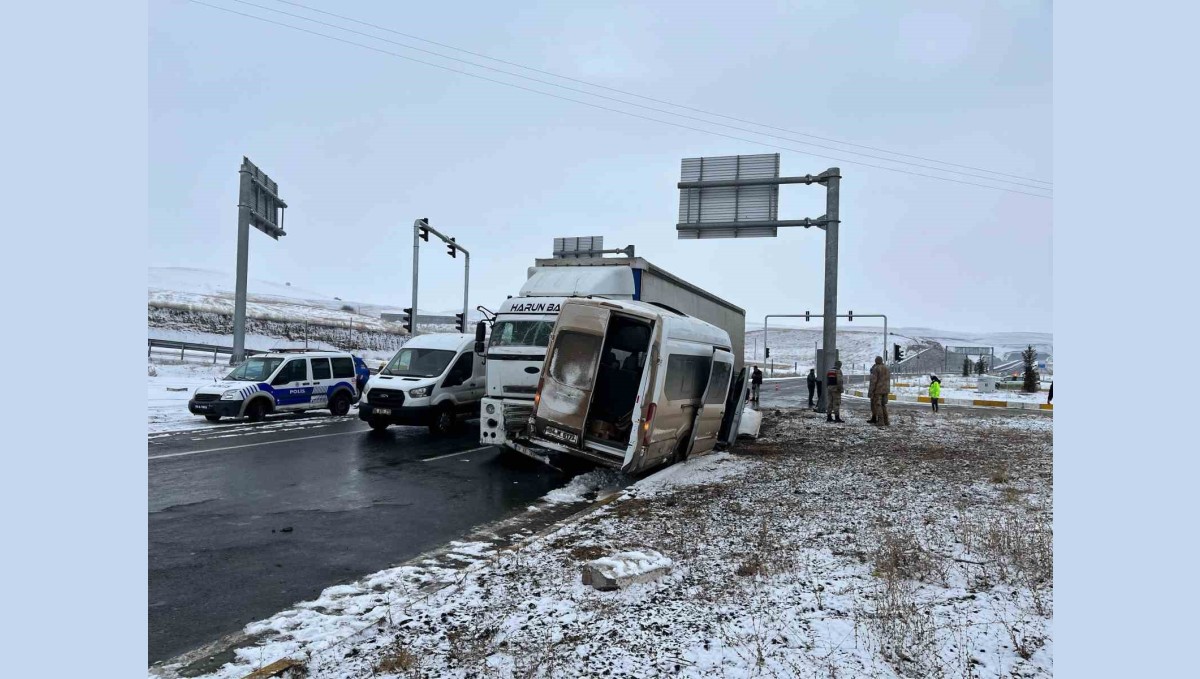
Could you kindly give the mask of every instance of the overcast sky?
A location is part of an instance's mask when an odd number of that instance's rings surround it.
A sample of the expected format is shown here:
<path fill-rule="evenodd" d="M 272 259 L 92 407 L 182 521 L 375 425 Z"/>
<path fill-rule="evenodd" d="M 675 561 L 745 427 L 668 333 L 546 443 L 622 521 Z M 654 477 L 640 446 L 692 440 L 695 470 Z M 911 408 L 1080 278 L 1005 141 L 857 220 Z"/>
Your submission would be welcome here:
<path fill-rule="evenodd" d="M 780 152 L 784 175 L 818 173 L 835 164 L 842 169 L 839 310 L 887 314 L 893 326 L 924 326 L 963 331 L 1052 331 L 1052 200 L 866 167 L 856 161 L 1041 194 L 1033 189 L 851 155 L 866 149 L 827 150 L 804 145 L 803 133 L 1034 179 L 1051 180 L 1051 8 L 1049 2 L 808 2 L 564 3 L 418 3 L 306 0 L 299 3 L 537 69 L 787 130 L 755 129 L 799 140 L 784 141 L 612 102 L 464 65 L 228 0 L 205 1 L 537 90 L 761 142 L 741 141 L 610 112 L 450 72 L 180 0 L 151 0 L 150 35 L 150 266 L 190 266 L 227 272 L 233 283 L 238 168 L 244 154 L 275 178 L 288 205 L 284 239 L 251 232 L 250 274 L 351 300 L 409 306 L 413 220 L 421 216 L 471 249 L 471 304 L 494 308 L 521 285 L 534 257 L 549 257 L 555 236 L 603 235 L 608 248 L 636 244 L 638 255 L 745 308 L 751 324 L 767 314 L 821 309 L 824 232 L 792 227 L 775 239 L 677 241 L 679 162 L 684 157 Z M 445 310 L 461 305 L 462 259 L 450 259 L 441 245 L 427 245 L 421 260 L 421 308 Z M 589 86 L 458 53 L 270 0 L 251 2 L 584 90 Z M 799 185 L 781 189 L 780 218 L 818 217 L 824 212 L 824 189 Z M 597 93 L 662 109 L 660 104 L 592 88 Z"/>

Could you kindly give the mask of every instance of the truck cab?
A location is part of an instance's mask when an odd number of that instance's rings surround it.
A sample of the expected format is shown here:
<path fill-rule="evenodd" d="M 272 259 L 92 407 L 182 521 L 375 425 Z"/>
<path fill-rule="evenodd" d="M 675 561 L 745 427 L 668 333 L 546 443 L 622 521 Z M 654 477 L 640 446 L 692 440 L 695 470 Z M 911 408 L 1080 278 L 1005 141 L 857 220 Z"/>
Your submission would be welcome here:
<path fill-rule="evenodd" d="M 488 392 L 481 404 L 481 444 L 521 447 L 520 434 L 528 419 L 550 336 L 563 301 L 562 297 L 519 297 L 507 299 L 500 308 L 492 325 L 490 338 L 486 345 L 486 362 L 488 374 Z"/>

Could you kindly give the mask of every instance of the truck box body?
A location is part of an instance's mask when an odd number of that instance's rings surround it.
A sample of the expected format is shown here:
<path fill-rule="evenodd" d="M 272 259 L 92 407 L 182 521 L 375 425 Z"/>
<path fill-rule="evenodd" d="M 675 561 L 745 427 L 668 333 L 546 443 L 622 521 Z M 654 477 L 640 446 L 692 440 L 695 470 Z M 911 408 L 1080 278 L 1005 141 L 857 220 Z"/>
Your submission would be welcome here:
<path fill-rule="evenodd" d="M 741 371 L 744 359 L 745 311 L 713 294 L 677 277 L 639 257 L 628 258 L 538 259 L 529 271 L 529 278 L 521 290 L 521 296 L 594 296 L 659 304 L 712 324 L 728 332 L 733 343 L 736 371 Z"/>

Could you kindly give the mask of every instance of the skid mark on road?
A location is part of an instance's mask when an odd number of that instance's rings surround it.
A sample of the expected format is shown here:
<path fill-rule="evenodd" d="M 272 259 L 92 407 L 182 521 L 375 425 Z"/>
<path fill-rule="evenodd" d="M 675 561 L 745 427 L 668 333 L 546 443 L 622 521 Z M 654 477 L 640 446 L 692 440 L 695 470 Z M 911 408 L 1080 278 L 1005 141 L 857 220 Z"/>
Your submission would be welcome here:
<path fill-rule="evenodd" d="M 448 458 L 480 451 L 486 450 L 495 446 L 488 445 L 467 450 L 421 459 L 422 462 L 429 462 Z"/>

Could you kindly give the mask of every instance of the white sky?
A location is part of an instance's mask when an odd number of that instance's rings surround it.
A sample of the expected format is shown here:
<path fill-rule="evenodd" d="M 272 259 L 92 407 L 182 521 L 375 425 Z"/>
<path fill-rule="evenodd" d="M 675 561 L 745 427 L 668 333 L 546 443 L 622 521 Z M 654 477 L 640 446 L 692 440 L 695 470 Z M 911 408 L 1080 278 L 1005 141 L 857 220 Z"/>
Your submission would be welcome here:
<path fill-rule="evenodd" d="M 785 228 L 778 239 L 676 241 L 679 161 L 682 157 L 780 152 L 785 176 L 842 168 L 839 312 L 886 313 L 894 326 L 926 326 L 967 331 L 1051 331 L 1052 200 L 862 167 L 853 160 L 922 172 L 929 171 L 680 119 L 464 66 L 379 41 L 376 47 L 522 85 L 740 137 L 762 138 L 757 144 L 662 125 L 459 75 L 179 0 L 153 0 L 150 27 L 150 264 L 234 271 L 237 169 L 244 154 L 275 178 L 287 203 L 286 236 L 278 242 L 252 231 L 250 274 L 358 301 L 408 306 L 411 271 L 411 223 L 422 216 L 472 250 L 472 303 L 493 308 L 518 289 L 535 257 L 548 257 L 555 236 L 604 235 L 608 248 L 636 244 L 638 255 L 745 308 L 751 324 L 767 313 L 818 311 L 822 306 L 823 232 Z M 627 3 L 389 3 L 366 0 L 297 0 L 304 4 L 553 73 L 787 129 L 1042 180 L 1051 180 L 1051 10 L 1049 2 L 849 2 Z M 423 247 L 420 307 L 449 310 L 461 304 L 462 264 L 433 244 Z M 780 218 L 818 217 L 825 211 L 823 188 L 784 186 Z M 203 1 L 332 34 L 332 29 L 227 0 Z M 354 29 L 478 62 L 484 60 L 348 23 Z M 300 15 L 305 10 L 272 0 L 249 1 Z M 839 162 L 803 154 L 805 149 L 842 158 Z M 973 183 L 977 178 L 935 173 Z"/>

